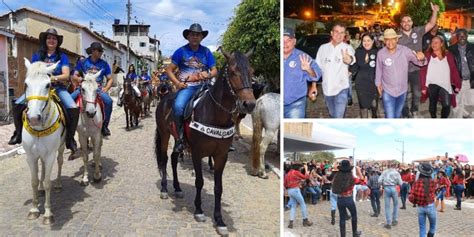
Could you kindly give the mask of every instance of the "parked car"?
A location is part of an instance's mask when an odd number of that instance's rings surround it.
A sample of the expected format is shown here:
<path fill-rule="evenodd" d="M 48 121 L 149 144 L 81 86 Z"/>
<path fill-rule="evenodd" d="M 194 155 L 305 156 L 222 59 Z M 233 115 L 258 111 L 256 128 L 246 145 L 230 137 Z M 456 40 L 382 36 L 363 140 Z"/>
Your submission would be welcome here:
<path fill-rule="evenodd" d="M 309 55 L 313 58 L 316 58 L 317 52 L 321 45 L 329 42 L 331 37 L 329 34 L 325 33 L 321 34 L 316 34 L 303 36 L 301 37 L 297 40 L 296 47 Z"/>

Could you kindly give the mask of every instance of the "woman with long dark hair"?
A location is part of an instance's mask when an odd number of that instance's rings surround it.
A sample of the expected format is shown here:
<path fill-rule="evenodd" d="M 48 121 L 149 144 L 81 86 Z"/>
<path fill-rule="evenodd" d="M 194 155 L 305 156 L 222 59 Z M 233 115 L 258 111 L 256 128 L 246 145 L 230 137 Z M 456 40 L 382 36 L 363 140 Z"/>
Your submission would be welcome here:
<path fill-rule="evenodd" d="M 130 64 L 125 79 L 131 81 L 132 83 L 132 87 L 134 90 L 137 97 L 140 97 L 141 95 L 136 83 L 136 80 L 138 77 L 135 71 L 135 66 L 132 64 Z M 119 93 L 119 99 L 117 105 L 120 106 L 122 105 L 123 101 L 123 88 L 122 88 Z"/>
<path fill-rule="evenodd" d="M 424 163 L 418 166 L 419 178 L 414 182 L 413 187 L 410 193 L 409 197 L 409 201 L 417 205 L 418 218 L 419 230 L 419 236 L 422 237 L 428 236 L 429 237 L 433 237 L 436 231 L 436 224 L 437 220 L 436 213 L 436 208 L 434 204 L 435 193 L 436 187 L 436 183 L 431 177 L 433 169 L 429 163 Z M 430 228 L 426 236 L 426 218 L 428 218 L 430 224 Z"/>
<path fill-rule="evenodd" d="M 352 217 L 352 232 L 354 237 L 361 235 L 361 231 L 358 231 L 357 226 L 357 212 L 353 196 L 354 185 L 359 181 L 353 176 L 352 171 L 353 167 L 348 160 L 343 160 L 338 167 L 339 171 L 334 177 L 332 188 L 332 192 L 337 195 L 337 206 L 339 211 L 340 217 L 339 224 L 341 237 L 345 237 L 346 235 L 345 227 L 346 215 L 346 209 L 348 209 Z M 359 167 L 357 167 L 357 173 L 360 178 L 362 176 Z"/>
<path fill-rule="evenodd" d="M 441 210 L 440 208 L 439 212 L 444 212 L 445 205 L 444 200 L 444 199 L 446 195 L 446 191 L 448 190 L 449 186 L 449 181 L 446 177 L 446 174 L 444 169 L 440 169 L 437 174 L 438 177 L 437 182 L 437 193 L 436 197 L 435 206 L 437 208 L 439 203 L 441 203 Z"/>
<path fill-rule="evenodd" d="M 466 183 L 465 195 L 466 199 L 472 198 L 470 197 L 472 196 L 471 193 L 472 191 L 470 185 L 469 186 L 469 182 L 471 175 L 471 168 L 469 164 L 465 164 L 467 165 L 464 165 L 464 175 L 466 179 L 465 185 Z"/>
<path fill-rule="evenodd" d="M 405 165 L 402 165 L 400 174 L 400 176 L 401 174 L 402 184 L 400 188 L 400 195 L 402 203 L 402 207 L 399 209 L 406 209 L 406 200 L 410 189 L 410 185 L 412 176 L 411 173 L 410 168 Z"/>
<path fill-rule="evenodd" d="M 40 33 L 39 38 L 40 48 L 32 55 L 31 63 L 40 61 L 48 64 L 48 66 L 58 63 L 56 68 L 51 75 L 51 84 L 66 110 L 67 119 L 66 126 L 66 147 L 71 150 L 70 160 L 74 156 L 77 150 L 77 145 L 74 136 L 77 127 L 79 116 L 79 109 L 67 89 L 68 85 L 70 82 L 70 75 L 69 60 L 66 54 L 64 54 L 60 48 L 63 41 L 63 36 L 58 34 L 54 28 L 50 28 L 44 32 Z M 22 138 L 21 134 L 22 130 L 22 114 L 24 109 L 26 109 L 26 98 L 24 93 L 21 97 L 16 100 L 13 109 L 15 131 L 8 144 L 18 144 L 22 142 Z"/>
<path fill-rule="evenodd" d="M 457 168 L 455 171 L 455 175 L 453 179 L 452 183 L 454 187 L 454 192 L 456 196 L 457 201 L 456 206 L 454 209 L 455 210 L 461 210 L 462 194 L 464 192 L 465 186 L 465 181 L 464 177 L 465 177 L 461 168 Z"/>
<path fill-rule="evenodd" d="M 284 187 L 286 188 L 288 195 L 290 199 L 288 203 L 290 207 L 290 220 L 288 228 L 293 228 L 294 218 L 295 220 L 296 204 L 300 204 L 303 217 L 303 226 L 310 226 L 314 223 L 308 220 L 308 214 L 304 198 L 301 193 L 300 186 L 301 182 L 309 178 L 309 173 L 308 169 L 307 164 L 304 164 L 304 174 L 300 172 L 301 165 L 294 164 L 290 169 L 284 180 Z"/>
<path fill-rule="evenodd" d="M 456 63 L 453 55 L 445 48 L 444 39 L 440 36 L 437 35 L 432 38 L 430 47 L 425 54 L 426 59 L 429 65 L 421 68 L 420 75 L 422 95 L 421 101 L 424 101 L 429 96 L 429 111 L 432 118 L 436 118 L 437 104 L 439 100 L 442 106 L 441 114 L 441 118 L 447 118 L 449 115 L 451 106 L 456 107 L 456 94 L 460 91 L 461 85 L 461 80 L 456 67 Z"/>
<path fill-rule="evenodd" d="M 373 118 L 377 118 L 377 110 L 378 102 L 377 89 L 375 85 L 375 74 L 376 58 L 378 49 L 375 47 L 374 40 L 374 36 L 369 33 L 364 33 L 361 38 L 362 42 L 355 52 L 356 63 L 350 67 L 350 71 L 355 75 L 355 87 L 358 98 L 361 118 L 368 118 L 370 109 Z"/>

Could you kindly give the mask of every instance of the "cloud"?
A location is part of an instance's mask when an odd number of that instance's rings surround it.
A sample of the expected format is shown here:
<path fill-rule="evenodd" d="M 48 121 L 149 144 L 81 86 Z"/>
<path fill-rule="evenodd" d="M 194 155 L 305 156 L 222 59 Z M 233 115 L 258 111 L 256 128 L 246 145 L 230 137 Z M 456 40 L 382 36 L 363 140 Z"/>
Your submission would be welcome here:
<path fill-rule="evenodd" d="M 381 125 L 376 128 L 375 128 L 373 132 L 378 135 L 386 135 L 391 134 L 395 132 L 395 130 L 392 126 L 388 125 Z"/>

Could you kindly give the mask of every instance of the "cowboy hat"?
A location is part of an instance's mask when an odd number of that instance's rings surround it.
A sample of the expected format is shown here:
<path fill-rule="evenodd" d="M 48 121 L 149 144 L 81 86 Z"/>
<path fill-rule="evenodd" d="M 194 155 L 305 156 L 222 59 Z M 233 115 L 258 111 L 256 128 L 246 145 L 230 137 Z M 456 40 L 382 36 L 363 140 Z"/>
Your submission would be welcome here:
<path fill-rule="evenodd" d="M 190 25 L 189 29 L 185 29 L 182 34 L 186 40 L 190 32 L 194 32 L 201 33 L 203 37 L 203 39 L 208 35 L 208 31 L 203 31 L 201 25 L 197 23 L 192 23 L 194 24 Z"/>
<path fill-rule="evenodd" d="M 105 51 L 104 50 L 104 49 L 100 43 L 98 42 L 93 42 L 92 44 L 91 42 L 90 48 L 89 46 L 86 50 L 87 54 L 90 54 L 88 55 L 92 54 L 92 50 L 96 49 L 100 51 L 101 52 Z"/>
<path fill-rule="evenodd" d="M 284 29 L 284 36 L 287 36 L 291 38 L 295 38 L 295 33 L 294 29 L 286 27 Z"/>
<path fill-rule="evenodd" d="M 383 39 L 387 39 L 400 38 L 400 36 L 392 29 L 390 28 L 385 30 L 383 35 Z"/>
<path fill-rule="evenodd" d="M 63 36 L 58 34 L 56 30 L 54 28 L 50 28 L 45 31 L 40 33 L 39 38 L 40 44 L 46 44 L 47 35 L 52 35 L 56 36 L 56 37 L 58 41 L 58 46 L 59 48 L 63 41 Z"/>
<path fill-rule="evenodd" d="M 342 160 L 339 165 L 338 167 L 339 171 L 344 172 L 351 172 L 353 167 L 348 160 Z"/>
<path fill-rule="evenodd" d="M 418 171 L 419 171 L 421 175 L 428 176 L 428 177 L 432 175 L 433 170 L 432 166 L 428 163 L 424 163 L 419 165 L 418 166 Z"/>

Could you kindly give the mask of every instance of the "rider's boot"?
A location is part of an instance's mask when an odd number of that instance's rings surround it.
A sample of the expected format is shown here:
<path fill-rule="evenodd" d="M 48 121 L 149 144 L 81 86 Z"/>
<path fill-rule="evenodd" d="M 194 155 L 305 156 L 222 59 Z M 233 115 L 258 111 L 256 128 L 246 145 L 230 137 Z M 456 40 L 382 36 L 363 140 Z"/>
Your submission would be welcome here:
<path fill-rule="evenodd" d="M 14 123 L 15 129 L 14 133 L 10 139 L 8 143 L 10 145 L 20 144 L 22 141 L 22 116 L 23 112 L 26 108 L 26 104 L 14 104 L 12 110 Z"/>
<path fill-rule="evenodd" d="M 173 152 L 177 152 L 181 153 L 184 149 L 184 123 L 183 118 L 176 118 L 175 120 L 177 132 L 178 134 L 178 138 L 176 142 L 177 143 L 174 147 L 174 148 Z"/>
<path fill-rule="evenodd" d="M 75 133 L 77 128 L 79 116 L 79 108 L 69 108 L 71 109 L 67 109 L 67 117 L 66 138 L 66 148 L 70 149 L 71 153 L 70 157 L 74 157 L 78 149 L 77 148 L 77 144 L 74 138 Z"/>

